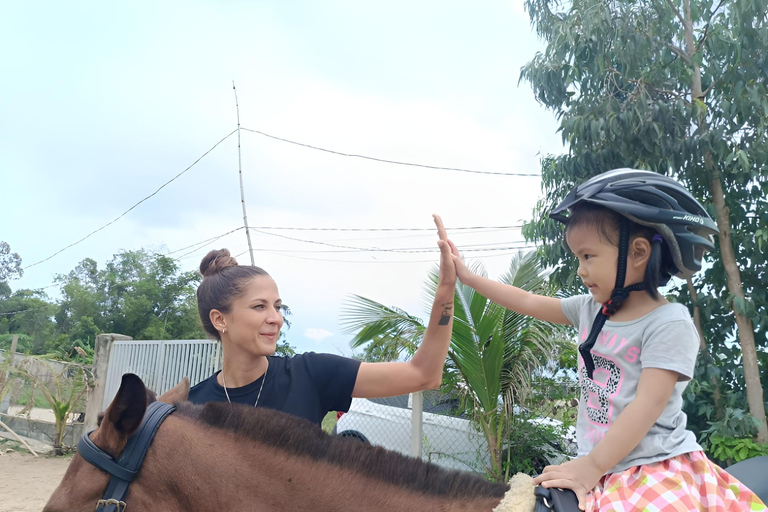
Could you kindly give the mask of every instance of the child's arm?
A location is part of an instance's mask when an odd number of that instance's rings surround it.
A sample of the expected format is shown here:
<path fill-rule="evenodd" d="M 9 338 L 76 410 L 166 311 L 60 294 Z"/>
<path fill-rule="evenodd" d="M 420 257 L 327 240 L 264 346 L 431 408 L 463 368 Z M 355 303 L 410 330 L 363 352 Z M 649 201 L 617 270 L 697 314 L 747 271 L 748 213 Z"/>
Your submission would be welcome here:
<path fill-rule="evenodd" d="M 631 452 L 645 436 L 664 410 L 679 378 L 679 374 L 673 371 L 654 368 L 647 368 L 642 371 L 638 384 L 636 397 L 621 413 L 603 438 L 588 455 L 557 466 L 548 466 L 543 473 L 534 479 L 534 484 L 541 484 L 545 487 L 571 488 L 578 496 L 580 508 L 584 510 L 586 494 L 591 491 L 603 475 Z"/>
<path fill-rule="evenodd" d="M 571 323 L 563 312 L 560 303 L 560 299 L 531 293 L 517 287 L 500 283 L 484 277 L 473 274 L 463 262 L 455 245 L 449 240 L 452 258 L 456 266 L 457 276 L 462 283 L 474 289 L 488 299 L 512 311 L 553 323 L 571 325 Z"/>

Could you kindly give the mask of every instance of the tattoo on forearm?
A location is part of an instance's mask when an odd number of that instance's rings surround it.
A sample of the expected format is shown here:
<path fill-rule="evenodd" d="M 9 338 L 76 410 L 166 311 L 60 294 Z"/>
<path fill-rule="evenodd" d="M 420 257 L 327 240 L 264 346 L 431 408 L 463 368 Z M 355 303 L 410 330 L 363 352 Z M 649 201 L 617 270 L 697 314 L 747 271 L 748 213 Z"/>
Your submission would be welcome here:
<path fill-rule="evenodd" d="M 442 305 L 443 309 L 441 313 L 441 316 L 437 324 L 443 326 L 448 324 L 452 317 L 453 303 L 444 303 Z"/>

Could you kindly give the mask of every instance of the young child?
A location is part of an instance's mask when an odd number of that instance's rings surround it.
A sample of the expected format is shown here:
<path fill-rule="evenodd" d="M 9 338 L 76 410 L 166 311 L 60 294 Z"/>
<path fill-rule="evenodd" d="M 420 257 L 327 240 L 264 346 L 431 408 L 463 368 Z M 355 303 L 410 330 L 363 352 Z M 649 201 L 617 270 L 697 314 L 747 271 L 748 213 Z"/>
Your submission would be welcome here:
<path fill-rule="evenodd" d="M 546 487 L 573 489 L 583 511 L 721 511 L 766 510 L 765 505 L 745 486 L 706 458 L 693 433 L 687 430 L 681 395 L 693 373 L 699 345 L 698 335 L 686 306 L 668 301 L 656 291 L 674 275 L 685 278 L 700 270 L 702 254 L 714 248 L 712 238 L 719 230 L 704 209 L 677 181 L 653 172 L 621 169 L 600 174 L 572 190 L 550 216 L 566 225 L 565 240 L 579 263 L 577 273 L 590 294 L 561 299 L 538 295 L 472 274 L 465 266 L 455 246 L 449 241 L 459 280 L 491 300 L 511 310 L 551 322 L 574 325 L 580 338 L 579 379 L 581 394 L 577 422 L 578 458 L 556 466 L 549 466 L 533 482 Z"/>

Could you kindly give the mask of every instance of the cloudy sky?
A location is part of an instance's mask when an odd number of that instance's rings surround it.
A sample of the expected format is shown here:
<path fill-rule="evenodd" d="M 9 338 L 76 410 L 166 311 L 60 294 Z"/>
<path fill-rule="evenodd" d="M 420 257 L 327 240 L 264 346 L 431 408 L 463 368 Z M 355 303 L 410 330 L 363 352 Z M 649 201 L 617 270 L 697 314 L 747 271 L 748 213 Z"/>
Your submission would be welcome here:
<path fill-rule="evenodd" d="M 194 270 L 208 249 L 227 247 L 243 264 L 249 261 L 244 230 L 206 242 L 243 225 L 239 183 L 234 83 L 237 88 L 242 128 L 241 137 L 243 183 L 256 262 L 276 279 L 283 299 L 293 310 L 288 340 L 299 349 L 350 355 L 349 338 L 338 325 L 345 301 L 354 293 L 425 316 L 422 293 L 427 272 L 438 260 L 431 214 L 441 213 L 449 233 L 468 258 L 482 260 L 493 278 L 507 269 L 512 248 L 522 240 L 519 229 L 509 228 L 528 218 L 540 192 L 539 178 L 508 175 L 538 172 L 539 155 L 563 151 L 553 116 L 536 103 L 528 85 L 518 82 L 520 68 L 541 48 L 520 1 L 274 1 L 11 3 L 4 6 L 0 35 L 4 54 L 0 98 L 0 165 L 4 194 L 0 238 L 24 259 L 25 277 L 11 283 L 13 289 L 50 287 L 56 274 L 67 273 L 83 258 L 94 258 L 101 268 L 118 251 L 144 248 L 172 255 L 184 270 Z M 263 134 L 333 151 L 395 161 L 502 174 L 483 174 L 401 165 L 335 154 L 282 141 Z M 133 209 L 108 226 L 44 262 L 36 264 L 119 217 L 136 204 Z M 165 187 L 159 189 L 224 139 L 215 149 Z M 56 299 L 55 286 L 45 290 Z"/>

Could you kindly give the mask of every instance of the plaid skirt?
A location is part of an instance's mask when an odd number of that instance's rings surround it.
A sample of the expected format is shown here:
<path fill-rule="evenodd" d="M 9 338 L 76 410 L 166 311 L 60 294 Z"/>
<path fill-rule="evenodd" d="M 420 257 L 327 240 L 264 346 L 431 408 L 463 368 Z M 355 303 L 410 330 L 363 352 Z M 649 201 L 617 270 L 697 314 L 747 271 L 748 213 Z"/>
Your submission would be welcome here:
<path fill-rule="evenodd" d="M 593 491 L 587 497 L 586 512 L 634 512 L 638 511 L 659 512 L 680 512 L 699 511 L 716 512 L 767 511 L 767 507 L 755 494 L 734 477 L 709 460 L 703 452 L 699 451 L 681 455 L 656 463 L 634 467 L 624 471 L 604 476 Z"/>

